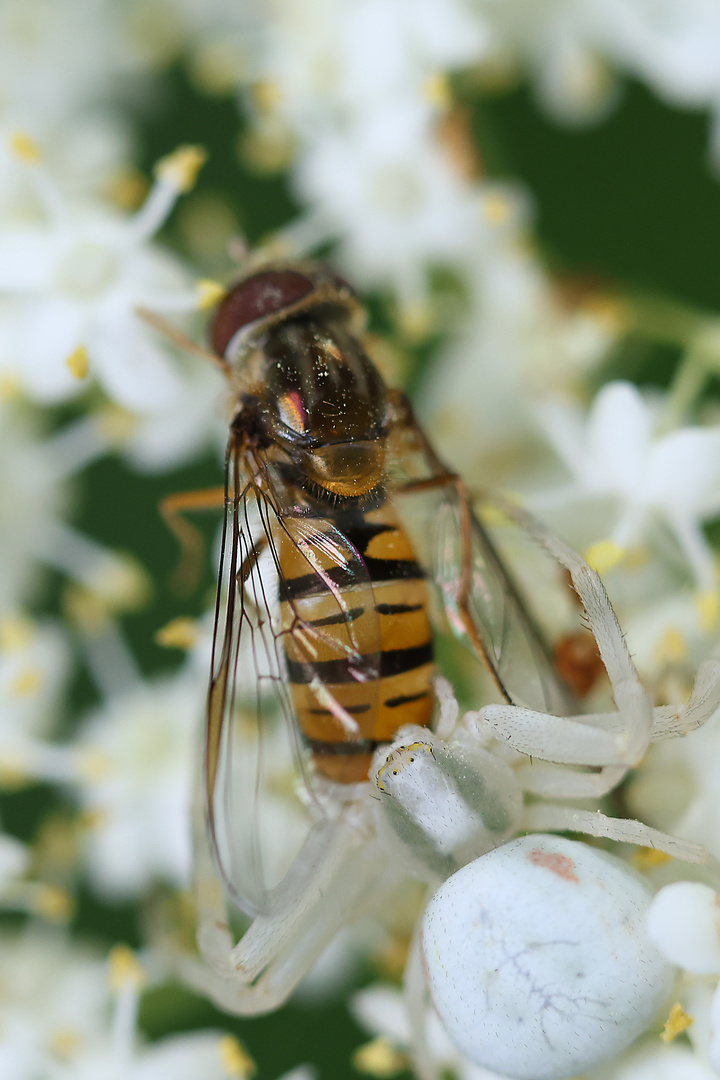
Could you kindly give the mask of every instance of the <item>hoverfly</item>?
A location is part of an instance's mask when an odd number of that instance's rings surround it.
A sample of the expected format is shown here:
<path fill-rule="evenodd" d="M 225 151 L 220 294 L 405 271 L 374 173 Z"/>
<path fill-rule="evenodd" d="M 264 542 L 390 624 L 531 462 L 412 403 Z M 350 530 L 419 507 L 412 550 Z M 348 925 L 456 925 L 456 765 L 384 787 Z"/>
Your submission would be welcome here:
<path fill-rule="evenodd" d="M 228 289 L 209 327 L 212 350 L 229 381 L 233 403 L 225 463 L 224 518 L 203 761 L 196 825 L 200 947 L 216 972 L 207 989 L 228 1008 L 249 1013 L 268 1011 L 282 1003 L 339 928 L 378 898 L 388 875 L 388 861 L 373 826 L 367 781 L 374 752 L 404 727 L 430 728 L 435 707 L 431 592 L 436 593 L 450 627 L 482 659 L 503 701 L 557 714 L 569 712 L 573 698 L 554 671 L 553 661 L 489 535 L 473 513 L 465 486 L 437 457 L 403 393 L 387 387 L 370 356 L 363 307 L 350 285 L 323 262 L 272 262 L 254 270 Z M 291 829 L 263 806 L 278 752 L 278 737 L 289 749 L 309 827 L 281 868 L 268 870 L 262 837 Z M 412 530 L 403 520 L 403 506 L 430 499 L 432 521 Z M 228 924 L 227 909 L 253 920 L 236 946 Z M 254 669 L 254 690 L 238 672 Z"/>

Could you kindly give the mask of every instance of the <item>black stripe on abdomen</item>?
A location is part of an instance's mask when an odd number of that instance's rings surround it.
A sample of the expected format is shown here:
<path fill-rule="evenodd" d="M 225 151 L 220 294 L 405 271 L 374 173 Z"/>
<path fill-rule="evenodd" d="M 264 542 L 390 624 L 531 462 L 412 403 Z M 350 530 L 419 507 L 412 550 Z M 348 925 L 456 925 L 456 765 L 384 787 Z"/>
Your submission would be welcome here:
<path fill-rule="evenodd" d="M 316 676 L 326 685 L 360 681 L 353 672 L 358 671 L 358 664 L 346 659 L 338 659 L 313 662 L 300 662 L 292 660 L 286 655 L 287 670 L 290 682 L 298 684 L 308 683 Z M 422 645 L 406 649 L 387 650 L 380 652 L 378 678 L 384 678 L 399 675 L 431 662 L 433 658 L 433 649 L 432 640 Z"/>
<path fill-rule="evenodd" d="M 303 741 L 314 754 L 321 755 L 348 756 L 373 753 L 380 743 L 376 740 L 370 739 L 362 739 L 351 741 L 326 741 L 308 737 L 303 735 Z"/>
<path fill-rule="evenodd" d="M 324 578 L 343 589 L 362 583 L 362 576 L 355 576 L 349 567 L 337 566 L 326 570 L 323 577 L 315 573 L 306 574 L 293 578 L 281 576 L 279 584 L 279 598 L 281 602 L 330 592 L 327 582 Z M 422 579 L 426 576 L 422 568 L 415 560 L 387 559 L 379 559 L 365 556 L 364 562 L 370 582 L 381 583 L 399 580 Z"/>

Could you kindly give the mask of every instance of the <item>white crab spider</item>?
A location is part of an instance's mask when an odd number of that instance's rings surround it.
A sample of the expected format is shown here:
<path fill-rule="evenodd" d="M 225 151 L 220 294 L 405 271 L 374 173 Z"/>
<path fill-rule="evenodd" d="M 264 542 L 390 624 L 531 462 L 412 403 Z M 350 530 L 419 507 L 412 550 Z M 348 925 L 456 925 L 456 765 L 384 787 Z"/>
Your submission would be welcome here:
<path fill-rule="evenodd" d="M 457 706 L 441 687 L 441 717 L 434 736 L 425 729 L 403 730 L 391 748 L 378 751 L 374 772 L 378 780 L 374 799 L 369 784 L 355 785 L 338 808 L 336 791 L 327 790 L 331 815 L 316 822 L 290 871 L 271 894 L 267 910 L 257 915 L 236 944 L 228 924 L 225 897 L 215 872 L 204 829 L 197 829 L 199 943 L 211 970 L 187 969 L 188 976 L 225 1008 L 241 1014 L 263 1013 L 283 1004 L 341 926 L 380 905 L 389 890 L 407 870 L 407 862 L 434 887 L 459 867 L 507 842 L 520 831 L 571 831 L 649 846 L 692 862 L 706 861 L 705 849 L 641 824 L 545 800 L 598 797 L 612 790 L 641 758 L 652 740 L 684 735 L 706 722 L 720 705 L 720 654 L 716 652 L 701 667 L 690 700 L 683 709 L 654 708 L 641 684 L 601 580 L 577 554 L 519 510 L 507 510 L 570 574 L 611 681 L 616 708 L 615 712 L 561 718 L 509 705 L 490 705 L 457 723 Z M 431 1067 L 420 1062 L 421 1076 L 432 1076 Z M 537 800 L 526 805 L 523 794 L 531 794 Z M 417 971 L 417 949 L 410 968 Z"/>

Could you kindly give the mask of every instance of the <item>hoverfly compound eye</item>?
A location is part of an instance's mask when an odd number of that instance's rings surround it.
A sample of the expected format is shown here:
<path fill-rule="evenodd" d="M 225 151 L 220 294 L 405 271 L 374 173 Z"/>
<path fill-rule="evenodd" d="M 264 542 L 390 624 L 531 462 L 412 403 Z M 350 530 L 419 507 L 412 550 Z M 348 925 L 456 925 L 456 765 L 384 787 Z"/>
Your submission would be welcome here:
<path fill-rule="evenodd" d="M 304 274 L 291 268 L 262 271 L 238 283 L 230 289 L 218 306 L 210 328 L 211 345 L 219 356 L 225 356 L 228 347 L 239 331 L 260 319 L 277 313 L 292 306 L 312 291 L 315 284 Z"/>

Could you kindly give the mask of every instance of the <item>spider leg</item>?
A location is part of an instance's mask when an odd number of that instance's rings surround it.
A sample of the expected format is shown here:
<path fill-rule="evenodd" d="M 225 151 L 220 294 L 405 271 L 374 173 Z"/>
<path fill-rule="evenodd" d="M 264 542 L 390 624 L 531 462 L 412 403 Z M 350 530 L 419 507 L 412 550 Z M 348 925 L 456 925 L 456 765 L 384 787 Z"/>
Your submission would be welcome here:
<path fill-rule="evenodd" d="M 532 831 L 575 832 L 653 848 L 688 862 L 704 864 L 715 862 L 703 846 L 656 830 L 636 820 L 612 818 L 598 812 L 577 810 L 570 807 L 550 804 L 534 804 L 525 808 L 521 827 Z"/>
<path fill-rule="evenodd" d="M 349 921 L 357 917 L 375 898 L 381 877 L 388 872 L 387 861 L 357 808 L 349 807 L 335 819 L 317 822 L 283 882 L 269 894 L 264 912 L 255 917 L 236 944 L 228 924 L 226 901 L 204 836 L 197 838 L 197 869 L 198 943 L 207 965 L 185 962 L 184 976 L 225 1009 L 241 1015 L 262 1014 L 281 1007 L 339 930 Z"/>

